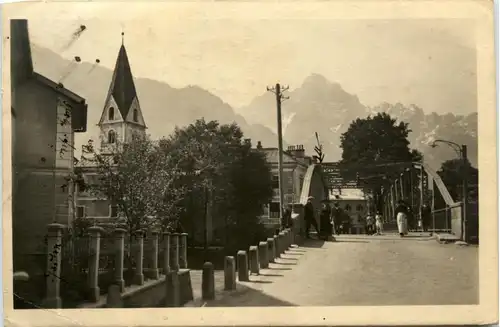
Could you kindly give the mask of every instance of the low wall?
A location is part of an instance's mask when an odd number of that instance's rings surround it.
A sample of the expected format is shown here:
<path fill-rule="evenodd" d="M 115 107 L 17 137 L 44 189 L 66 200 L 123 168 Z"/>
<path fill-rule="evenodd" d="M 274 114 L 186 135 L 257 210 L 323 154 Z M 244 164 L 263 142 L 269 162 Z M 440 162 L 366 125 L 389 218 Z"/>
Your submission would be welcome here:
<path fill-rule="evenodd" d="M 166 280 L 165 275 L 160 275 L 159 280 L 148 280 L 142 286 L 134 285 L 127 287 L 121 295 L 122 299 L 122 307 L 127 308 L 160 307 L 166 307 Z M 177 288 L 179 291 L 180 306 L 183 306 L 187 303 L 193 300 L 193 290 L 191 280 L 190 269 L 180 269 L 178 273 L 179 275 L 179 287 Z M 107 308 L 106 296 L 102 296 L 97 303 L 87 303 L 77 306 L 80 308 Z"/>

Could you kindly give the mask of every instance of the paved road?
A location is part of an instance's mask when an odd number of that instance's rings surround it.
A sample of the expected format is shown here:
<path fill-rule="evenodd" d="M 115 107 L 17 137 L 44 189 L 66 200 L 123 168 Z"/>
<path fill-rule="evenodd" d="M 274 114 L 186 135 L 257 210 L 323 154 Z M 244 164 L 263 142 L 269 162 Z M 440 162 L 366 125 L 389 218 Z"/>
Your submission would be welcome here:
<path fill-rule="evenodd" d="M 212 306 L 291 306 L 370 305 L 428 305 L 451 304 L 478 304 L 478 247 L 474 246 L 465 247 L 452 244 L 440 244 L 430 237 L 419 234 L 414 234 L 401 240 L 397 235 L 367 236 L 338 236 L 336 242 L 309 241 L 301 247 L 288 251 L 286 256 L 276 264 L 271 264 L 270 269 L 261 270 L 262 276 L 251 276 L 251 282 L 238 283 L 238 290 L 206 305 Z"/>

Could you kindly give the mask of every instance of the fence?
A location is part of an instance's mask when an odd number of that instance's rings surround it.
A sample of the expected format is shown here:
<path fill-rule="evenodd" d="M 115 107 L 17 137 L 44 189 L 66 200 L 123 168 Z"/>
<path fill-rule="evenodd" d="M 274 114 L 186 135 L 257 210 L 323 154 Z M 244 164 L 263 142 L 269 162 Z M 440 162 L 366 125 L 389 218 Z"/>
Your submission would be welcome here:
<path fill-rule="evenodd" d="M 64 233 L 66 226 L 59 224 L 50 224 L 48 228 L 47 247 L 47 271 L 45 275 L 45 298 L 42 305 L 48 308 L 76 307 L 80 302 L 97 302 L 111 285 L 118 285 L 121 291 L 128 285 L 143 285 L 145 279 L 160 280 L 160 271 L 164 274 L 169 271 L 187 268 L 187 234 L 169 234 L 165 233 L 160 236 L 157 231 L 141 232 L 126 236 L 126 231 L 118 228 L 109 232 L 100 227 L 91 227 L 86 235 L 75 237 Z"/>

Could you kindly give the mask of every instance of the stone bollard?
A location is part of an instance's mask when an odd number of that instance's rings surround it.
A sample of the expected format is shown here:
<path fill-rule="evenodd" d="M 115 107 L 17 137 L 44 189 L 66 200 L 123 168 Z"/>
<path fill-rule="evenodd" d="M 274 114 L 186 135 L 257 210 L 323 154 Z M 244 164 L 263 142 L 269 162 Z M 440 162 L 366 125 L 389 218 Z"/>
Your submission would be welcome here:
<path fill-rule="evenodd" d="M 166 294 L 165 307 L 180 307 L 180 286 L 179 279 L 177 271 L 172 270 L 167 273 L 165 277 L 166 279 Z"/>
<path fill-rule="evenodd" d="M 163 266 L 162 268 L 165 275 L 170 271 L 170 234 L 168 233 L 163 233 L 163 241 L 162 245 L 163 249 Z"/>
<path fill-rule="evenodd" d="M 279 258 L 280 256 L 281 251 L 281 247 L 280 240 L 278 235 L 274 235 L 273 237 L 275 245 L 275 258 Z"/>
<path fill-rule="evenodd" d="M 205 300 L 213 300 L 215 297 L 215 289 L 214 272 L 214 268 L 212 263 L 210 262 L 205 262 L 203 266 L 202 273 L 202 299 Z"/>
<path fill-rule="evenodd" d="M 179 269 L 179 234 L 175 233 L 170 235 L 171 246 L 170 253 L 170 269 L 173 270 L 178 271 Z"/>
<path fill-rule="evenodd" d="M 109 308 L 122 308 L 123 306 L 123 302 L 121 292 L 121 286 L 119 285 L 113 284 L 109 286 L 107 294 L 106 303 L 106 307 Z"/>
<path fill-rule="evenodd" d="M 274 238 L 268 238 L 267 241 L 267 252 L 268 260 L 270 263 L 274 263 L 275 261 L 276 255 L 275 246 L 275 242 Z"/>
<path fill-rule="evenodd" d="M 120 292 L 124 292 L 125 284 L 123 276 L 124 266 L 124 238 L 126 231 L 119 228 L 114 230 L 115 243 L 114 246 L 115 250 L 114 275 L 114 283 L 120 287 Z"/>
<path fill-rule="evenodd" d="M 60 294 L 61 269 L 62 247 L 62 233 L 64 225 L 54 223 L 48 225 L 47 246 L 47 270 L 45 275 L 46 285 L 46 296 L 43 301 L 43 307 L 46 308 L 57 309 L 62 307 L 62 300 Z"/>
<path fill-rule="evenodd" d="M 287 248 L 285 241 L 285 236 L 284 232 L 280 232 L 278 238 L 279 236 L 280 246 L 280 254 L 284 254 Z"/>
<path fill-rule="evenodd" d="M 187 233 L 184 233 L 180 234 L 180 246 L 181 250 L 180 257 L 181 257 L 180 264 L 180 268 L 187 269 L 188 265 L 187 254 L 187 239 L 188 235 Z"/>
<path fill-rule="evenodd" d="M 235 265 L 235 261 L 233 256 L 227 256 L 225 257 L 224 270 L 224 289 L 227 290 L 235 290 L 236 288 L 236 278 Z"/>
<path fill-rule="evenodd" d="M 289 249 L 290 245 L 289 239 L 290 240 L 289 234 L 289 230 L 287 229 L 285 230 L 284 231 L 285 246 L 285 250 Z"/>
<path fill-rule="evenodd" d="M 89 228 L 90 246 L 88 282 L 89 294 L 89 300 L 93 302 L 97 302 L 100 297 L 100 290 L 98 282 L 99 270 L 100 243 L 100 236 L 103 231 L 103 228 L 97 226 L 93 226 Z"/>
<path fill-rule="evenodd" d="M 150 252 L 151 267 L 149 273 L 149 277 L 155 280 L 159 279 L 158 258 L 159 250 L 158 252 L 159 242 L 159 233 L 156 231 L 152 231 L 151 236 L 151 254 Z"/>
<path fill-rule="evenodd" d="M 269 263 L 268 259 L 267 250 L 268 247 L 267 242 L 260 242 L 259 245 L 259 254 L 260 268 L 264 269 L 269 267 Z"/>
<path fill-rule="evenodd" d="M 256 246 L 250 246 L 249 251 L 250 271 L 255 274 L 259 274 L 259 258 L 258 247 Z"/>
<path fill-rule="evenodd" d="M 239 282 L 240 281 L 249 281 L 249 280 L 248 257 L 246 251 L 240 250 L 237 254 L 238 277 Z"/>
<path fill-rule="evenodd" d="M 139 285 L 143 285 L 144 283 L 143 265 L 144 257 L 144 233 L 143 231 L 139 231 L 135 233 L 136 251 L 135 259 L 136 263 L 134 279 L 134 284 Z"/>

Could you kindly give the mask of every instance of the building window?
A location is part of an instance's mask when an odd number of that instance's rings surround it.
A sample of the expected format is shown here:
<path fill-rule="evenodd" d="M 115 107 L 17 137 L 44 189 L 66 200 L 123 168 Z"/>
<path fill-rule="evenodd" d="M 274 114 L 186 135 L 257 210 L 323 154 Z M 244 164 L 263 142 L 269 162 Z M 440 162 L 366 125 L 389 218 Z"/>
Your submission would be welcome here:
<path fill-rule="evenodd" d="M 116 142 L 116 133 L 112 130 L 111 129 L 108 133 L 108 143 L 113 144 Z"/>
<path fill-rule="evenodd" d="M 348 203 L 345 207 L 345 210 L 349 212 L 351 211 L 351 207 Z"/>
<path fill-rule="evenodd" d="M 110 107 L 108 110 L 108 120 L 114 120 L 114 107 Z"/>
<path fill-rule="evenodd" d="M 269 205 L 269 217 L 272 218 L 279 218 L 280 216 L 280 207 L 279 202 L 271 202 Z"/>
<path fill-rule="evenodd" d="M 136 109 L 134 109 L 133 114 L 133 120 L 134 122 L 138 122 L 138 110 Z"/>
<path fill-rule="evenodd" d="M 278 175 L 273 175 L 272 178 L 272 185 L 273 189 L 279 189 L 279 179 Z"/>
<path fill-rule="evenodd" d="M 76 206 L 76 218 L 84 218 L 85 216 L 85 206 Z"/>
<path fill-rule="evenodd" d="M 363 206 L 361 205 L 357 205 L 356 210 L 358 211 L 362 211 L 363 210 Z"/>
<path fill-rule="evenodd" d="M 116 205 L 110 205 L 110 217 L 113 218 L 117 218 L 118 216 L 118 206 Z"/>

